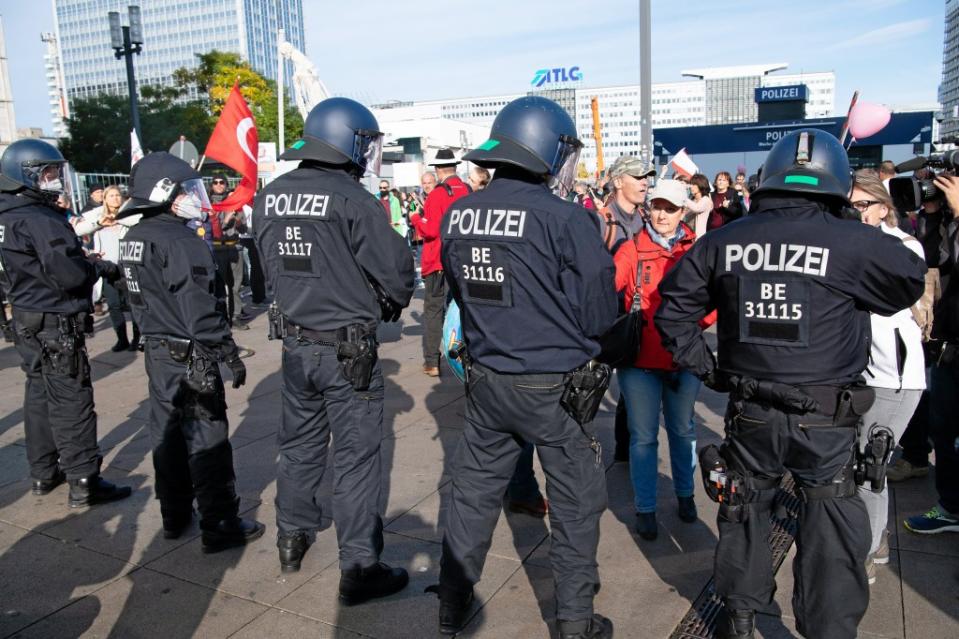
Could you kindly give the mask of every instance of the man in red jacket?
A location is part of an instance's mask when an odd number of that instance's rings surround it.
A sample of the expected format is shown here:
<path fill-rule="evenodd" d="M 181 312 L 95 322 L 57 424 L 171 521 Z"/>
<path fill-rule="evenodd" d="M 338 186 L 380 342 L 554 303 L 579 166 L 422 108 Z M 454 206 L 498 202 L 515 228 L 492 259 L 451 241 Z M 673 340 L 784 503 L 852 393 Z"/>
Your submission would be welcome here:
<path fill-rule="evenodd" d="M 451 149 L 445 148 L 438 151 L 434 161 L 428 164 L 434 167 L 438 184 L 429 194 L 425 200 L 422 213 L 410 215 L 410 221 L 423 241 L 421 256 L 421 276 L 424 282 L 423 335 L 424 373 L 432 377 L 439 377 L 439 348 L 443 327 L 447 289 L 440 260 L 440 233 L 442 217 L 455 200 L 469 193 L 470 189 L 456 174 L 456 166 L 459 162 Z"/>

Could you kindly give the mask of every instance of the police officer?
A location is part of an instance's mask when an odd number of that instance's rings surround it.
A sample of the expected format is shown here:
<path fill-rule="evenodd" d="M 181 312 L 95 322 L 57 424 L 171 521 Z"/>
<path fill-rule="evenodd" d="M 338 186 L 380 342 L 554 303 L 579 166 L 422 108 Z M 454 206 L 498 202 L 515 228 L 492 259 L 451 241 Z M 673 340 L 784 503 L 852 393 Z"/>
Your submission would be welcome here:
<path fill-rule="evenodd" d="M 203 552 L 210 553 L 242 545 L 263 535 L 264 525 L 239 518 L 223 384 L 217 363 L 225 363 L 232 372 L 234 389 L 244 384 L 246 372 L 223 311 L 214 293 L 216 271 L 212 256 L 205 242 L 185 225 L 191 220 L 202 221 L 211 209 L 200 175 L 182 160 L 162 151 L 145 156 L 132 168 L 129 198 L 117 217 L 144 216 L 123 238 L 119 248 L 132 313 L 141 330 L 150 394 L 151 423 L 150 428 L 157 498 L 160 502 L 164 538 L 177 539 L 192 522 L 194 497 L 199 509 Z"/>
<path fill-rule="evenodd" d="M 662 302 L 654 322 L 678 364 L 701 376 L 714 389 L 730 392 L 724 445 L 702 449 L 700 459 L 708 494 L 721 502 L 715 572 L 716 590 L 726 605 L 718 637 L 753 637 L 754 611 L 771 602 L 775 589 L 767 537 L 772 499 L 784 472 L 792 473 L 804 503 L 800 513 L 793 604 L 799 632 L 820 639 L 856 637 L 856 628 L 868 605 L 868 588 L 864 565 L 869 547 L 870 530 L 864 505 L 856 496 L 856 428 L 873 398 L 859 376 L 867 364 L 870 337 L 869 312 L 888 315 L 911 305 L 922 293 L 925 265 L 897 239 L 850 219 L 851 172 L 845 150 L 832 134 L 807 128 L 785 136 L 769 151 L 748 217 L 706 234 L 660 284 Z M 714 307 L 718 312 L 718 362 L 707 346 L 697 323 Z"/>
<path fill-rule="evenodd" d="M 81 507 L 125 498 L 132 493 L 129 487 L 117 487 L 99 476 L 101 460 L 97 443 L 97 426 L 89 364 L 85 347 L 85 333 L 92 333 L 91 294 L 95 282 L 102 275 L 112 282 L 119 278 L 119 269 L 114 263 L 86 257 L 75 233 L 56 203 L 66 183 L 66 160 L 56 148 L 42 140 L 26 139 L 11 143 L 0 159 L 0 281 L 13 307 L 15 342 L 27 377 L 24 402 L 24 423 L 33 494 L 44 496 L 66 480 L 70 481 L 69 507 Z"/>
<path fill-rule="evenodd" d="M 571 187 L 581 146 L 572 120 L 558 104 L 541 97 L 522 97 L 505 106 L 494 121 L 489 139 L 464 157 L 483 167 L 497 169 L 488 188 L 456 201 L 445 216 L 442 228 L 442 262 L 453 296 L 462 310 L 462 326 L 469 357 L 465 430 L 451 467 L 452 491 L 446 516 L 440 579 L 440 632 L 456 634 L 469 619 L 474 584 L 479 581 L 504 494 L 525 441 L 536 445 L 547 478 L 559 635 L 564 638 L 612 637 L 612 622 L 593 612 L 593 598 L 599 587 L 596 557 L 600 515 L 606 505 L 605 476 L 599 446 L 588 425 L 608 382 L 608 367 L 587 365 L 600 351 L 597 339 L 614 321 L 617 310 L 613 261 L 603 245 L 594 214 L 551 193 L 551 186 L 562 195 Z M 590 406 L 574 406 L 573 395 L 596 400 Z"/>
<path fill-rule="evenodd" d="M 256 239 L 276 301 L 271 309 L 271 337 L 282 337 L 283 411 L 278 437 L 279 457 L 276 498 L 279 559 L 283 572 L 298 571 L 303 557 L 321 525 L 320 486 L 326 467 L 331 433 L 334 444 L 333 514 L 339 545 L 340 599 L 346 606 L 393 594 L 407 585 L 407 571 L 379 563 L 383 540 L 380 506 L 381 476 L 380 451 L 385 383 L 377 357 L 376 329 L 378 320 L 395 321 L 412 298 L 414 277 L 412 256 L 403 238 L 393 230 L 377 199 L 357 181 L 366 173 L 379 172 L 382 136 L 372 112 L 353 100 L 331 97 L 315 106 L 305 121 L 303 136 L 281 158 L 301 161 L 299 167 L 269 184 L 256 198 L 253 216 Z"/>

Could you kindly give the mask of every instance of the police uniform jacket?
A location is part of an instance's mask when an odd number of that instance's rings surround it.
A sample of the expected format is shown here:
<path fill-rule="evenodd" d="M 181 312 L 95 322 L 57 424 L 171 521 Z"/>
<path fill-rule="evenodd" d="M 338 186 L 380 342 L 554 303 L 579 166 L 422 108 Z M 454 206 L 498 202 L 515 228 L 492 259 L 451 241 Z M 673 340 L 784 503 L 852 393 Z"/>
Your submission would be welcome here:
<path fill-rule="evenodd" d="M 793 384 L 843 383 L 857 379 L 867 364 L 870 337 L 869 312 L 888 315 L 911 305 L 923 293 L 925 264 L 899 240 L 859 221 L 839 219 L 819 204 L 802 198 L 775 198 L 768 196 L 756 200 L 752 215 L 704 235 L 678 265 L 666 275 L 660 287 L 662 302 L 654 318 L 657 327 L 678 365 L 702 376 L 714 368 L 713 358 L 696 323 L 712 309 L 718 310 L 719 368 L 726 373 Z"/>
<path fill-rule="evenodd" d="M 266 274 L 271 282 L 280 311 L 296 325 L 319 331 L 333 330 L 352 324 L 374 324 L 380 317 L 381 311 L 370 283 L 371 278 L 394 303 L 402 307 L 407 306 L 413 294 L 414 270 L 412 255 L 404 239 L 393 230 L 379 202 L 343 169 L 302 164 L 299 168 L 278 178 L 259 193 L 254 204 L 253 221 L 256 242 L 264 261 Z"/>
<path fill-rule="evenodd" d="M 128 298 L 135 321 L 145 336 L 170 336 L 195 340 L 224 359 L 232 357 L 236 350 L 227 321 L 214 293 L 216 270 L 209 247 L 179 218 L 167 212 L 144 218 L 126 234 L 120 245 L 120 260 L 127 286 Z"/>
<path fill-rule="evenodd" d="M 0 282 L 6 290 L 11 303 L 16 309 L 31 312 L 44 312 L 70 315 L 90 311 L 90 297 L 94 283 L 98 280 L 97 268 L 85 256 L 79 240 L 63 213 L 56 209 L 24 195 L 0 194 Z"/>
<path fill-rule="evenodd" d="M 544 183 L 529 181 L 502 168 L 486 189 L 457 200 L 444 217 L 442 228 L 442 264 L 453 295 L 462 310 L 463 331 L 471 359 L 501 373 L 566 373 L 586 363 L 600 352 L 597 339 L 615 320 L 617 309 L 613 263 L 598 231 L 595 213 L 553 195 Z"/>

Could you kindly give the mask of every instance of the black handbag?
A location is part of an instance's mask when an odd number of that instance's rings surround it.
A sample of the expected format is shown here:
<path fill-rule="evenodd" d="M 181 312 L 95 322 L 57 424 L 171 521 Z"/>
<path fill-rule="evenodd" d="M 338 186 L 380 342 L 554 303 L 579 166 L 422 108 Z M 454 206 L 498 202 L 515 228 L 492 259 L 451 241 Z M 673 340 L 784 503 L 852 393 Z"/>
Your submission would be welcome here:
<path fill-rule="evenodd" d="M 630 311 L 618 317 L 611 327 L 599 338 L 601 352 L 595 359 L 614 368 L 619 368 L 631 366 L 640 349 L 642 328 L 644 320 L 641 310 L 642 280 L 642 270 L 643 260 L 637 263 L 636 284 Z"/>

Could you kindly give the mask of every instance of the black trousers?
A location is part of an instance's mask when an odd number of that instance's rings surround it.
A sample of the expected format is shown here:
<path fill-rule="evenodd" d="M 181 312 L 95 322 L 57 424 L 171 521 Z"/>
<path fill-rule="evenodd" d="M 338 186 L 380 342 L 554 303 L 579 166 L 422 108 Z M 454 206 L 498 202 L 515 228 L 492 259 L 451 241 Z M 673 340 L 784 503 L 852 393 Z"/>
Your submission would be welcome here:
<path fill-rule="evenodd" d="M 266 291 L 264 274 L 259 254 L 255 242 L 253 238 L 241 238 L 240 242 L 247 250 L 250 262 L 249 277 L 249 283 L 251 290 L 251 302 L 254 304 L 263 304 L 266 300 Z"/>
<path fill-rule="evenodd" d="M 215 293 L 217 297 L 226 301 L 228 316 L 231 320 L 242 314 L 243 309 L 242 298 L 240 292 L 243 266 L 239 251 L 236 246 L 222 246 L 214 245 L 213 254 L 219 275 L 216 279 L 216 289 Z"/>
<path fill-rule="evenodd" d="M 442 271 L 436 271 L 424 277 L 424 295 L 423 318 L 424 331 L 423 336 L 423 349 L 424 365 L 438 366 L 440 356 L 439 349 L 442 336 L 447 294 L 447 285 Z"/>
<path fill-rule="evenodd" d="M 804 500 L 799 517 L 799 530 L 796 537 L 797 553 L 793 566 L 795 586 L 792 602 L 798 630 L 806 637 L 818 639 L 850 639 L 857 636 L 857 627 L 868 606 L 869 592 L 864 565 L 871 541 L 868 517 L 863 503 L 855 493 L 852 497 Z M 799 426 L 801 417 L 749 402 L 730 402 L 726 417 L 726 449 L 745 471 L 760 478 L 775 479 L 790 471 L 799 487 L 827 486 L 840 476 L 852 458 L 856 437 L 855 428 L 818 427 L 808 428 Z M 716 591 L 729 608 L 758 610 L 771 602 L 775 591 L 770 552 L 767 541 L 772 500 L 770 490 L 766 499 L 748 504 L 745 522 L 737 523 L 718 518 L 720 537 L 715 560 Z"/>
<path fill-rule="evenodd" d="M 195 496 L 200 516 L 201 528 L 214 527 L 219 521 L 237 516 L 239 501 L 235 493 L 235 478 L 222 381 L 218 379 L 218 393 L 211 397 L 199 397 L 185 386 L 186 364 L 172 360 L 166 345 L 156 338 L 147 338 L 144 348 L 147 374 L 149 379 L 149 402 L 151 414 L 150 432 L 156 478 L 155 489 L 164 517 L 175 516 L 191 509 Z"/>
<path fill-rule="evenodd" d="M 14 320 L 16 328 L 15 345 L 22 361 L 22 368 L 26 375 L 25 393 L 23 406 L 27 455 L 32 479 L 50 480 L 56 475 L 58 467 L 65 473 L 68 479 L 81 479 L 99 473 L 100 456 L 97 441 L 97 418 L 95 413 L 90 368 L 82 335 L 77 341 L 77 371 L 74 376 L 55 369 L 46 353 L 57 349 L 58 335 L 55 316 L 46 314 L 43 319 L 30 320 L 30 324 L 40 323 L 39 333 L 25 332 L 24 314 L 14 310 Z"/>
<path fill-rule="evenodd" d="M 930 391 L 924 390 L 921 396 L 920 401 L 899 442 L 903 451 L 902 458 L 917 467 L 929 467 L 929 455 L 933 448 L 930 442 Z"/>
<path fill-rule="evenodd" d="M 451 464 L 452 487 L 450 501 L 445 517 L 440 587 L 462 592 L 480 580 L 493 531 L 502 508 L 502 500 L 526 441 L 536 447 L 545 473 L 551 535 L 550 557 L 554 576 L 558 620 L 576 621 L 592 617 L 593 599 L 600 585 L 596 559 L 600 516 L 607 504 L 605 469 L 585 432 L 560 406 L 560 397 L 564 389 L 564 374 L 504 375 L 474 363 L 469 379 L 464 434 Z"/>
<path fill-rule="evenodd" d="M 334 443 L 333 458 L 333 515 L 339 547 L 339 563 L 342 570 L 373 565 L 378 561 L 383 547 L 383 527 L 379 504 L 382 486 L 380 451 L 383 419 L 384 382 L 379 362 L 375 365 L 369 389 L 357 392 L 341 373 L 335 347 L 299 341 L 293 336 L 283 339 L 282 365 L 283 379 L 282 402 L 282 420 L 278 434 L 279 460 L 277 474 L 277 523 L 280 534 L 301 530 L 311 536 L 322 526 L 320 485 L 327 468 L 331 436 Z"/>

